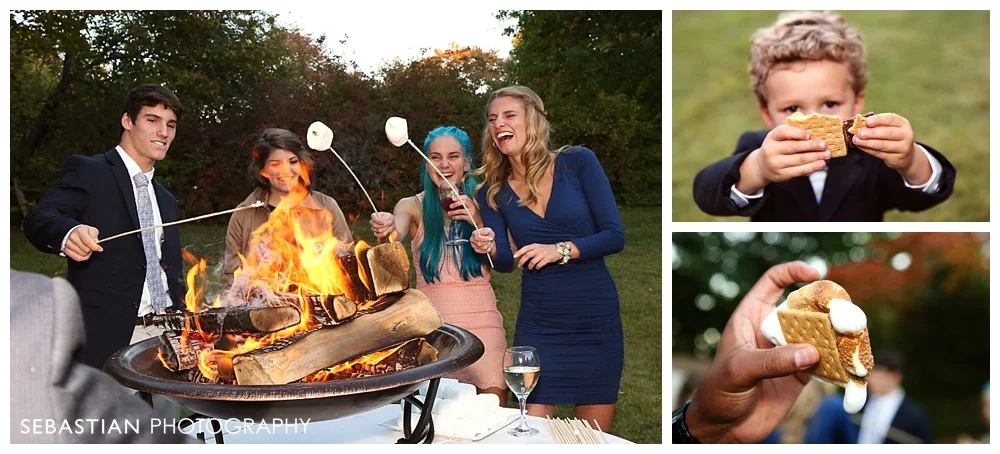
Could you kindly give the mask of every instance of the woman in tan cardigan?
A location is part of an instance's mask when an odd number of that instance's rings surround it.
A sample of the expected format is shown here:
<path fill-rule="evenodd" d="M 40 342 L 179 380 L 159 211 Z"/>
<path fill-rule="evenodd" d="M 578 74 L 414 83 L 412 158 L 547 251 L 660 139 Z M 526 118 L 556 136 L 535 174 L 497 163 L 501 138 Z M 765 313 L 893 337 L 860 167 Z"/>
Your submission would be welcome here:
<path fill-rule="evenodd" d="M 227 231 L 226 248 L 223 273 L 223 279 L 227 287 L 232 284 L 234 273 L 241 265 L 240 254 L 246 257 L 251 250 L 251 238 L 254 231 L 268 220 L 270 214 L 280 203 L 294 204 L 298 207 L 327 210 L 332 216 L 333 235 L 346 244 L 352 242 L 352 234 L 343 213 L 338 204 L 333 198 L 311 189 L 309 175 L 313 162 L 311 154 L 296 135 L 288 130 L 273 128 L 264 131 L 253 147 L 252 160 L 248 168 L 248 174 L 255 187 L 254 191 L 241 203 L 240 207 L 263 201 L 265 206 L 235 212 L 231 217 Z M 301 196 L 301 188 L 305 189 L 305 197 L 288 197 L 298 191 Z"/>

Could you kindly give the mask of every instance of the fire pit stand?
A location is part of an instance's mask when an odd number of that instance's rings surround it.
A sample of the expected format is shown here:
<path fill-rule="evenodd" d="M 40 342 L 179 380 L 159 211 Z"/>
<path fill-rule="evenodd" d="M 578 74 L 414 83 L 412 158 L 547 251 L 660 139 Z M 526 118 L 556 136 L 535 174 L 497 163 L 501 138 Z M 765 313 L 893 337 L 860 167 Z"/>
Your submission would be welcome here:
<path fill-rule="evenodd" d="M 416 398 L 416 393 L 410 395 L 404 398 L 402 408 L 403 412 L 402 429 L 404 434 L 404 438 L 400 438 L 396 444 L 417 444 L 421 443 L 428 444 L 432 443 L 434 436 L 434 429 L 433 424 L 432 411 L 441 378 L 435 378 L 429 381 L 428 391 L 423 403 Z M 421 414 L 417 422 L 417 425 L 411 429 L 411 406 L 414 406 L 421 410 Z"/>

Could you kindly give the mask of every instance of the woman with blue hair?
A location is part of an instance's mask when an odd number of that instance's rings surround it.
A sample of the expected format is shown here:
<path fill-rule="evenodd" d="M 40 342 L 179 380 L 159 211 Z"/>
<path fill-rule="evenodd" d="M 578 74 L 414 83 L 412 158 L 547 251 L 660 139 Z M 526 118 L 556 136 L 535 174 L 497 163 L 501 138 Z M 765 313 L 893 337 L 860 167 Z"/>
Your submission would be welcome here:
<path fill-rule="evenodd" d="M 395 206 L 393 213 L 374 213 L 370 223 L 375 236 L 382 238 L 396 232 L 396 241 L 402 241 L 412 232 L 411 248 L 414 263 L 419 265 L 417 286 L 437 308 L 445 322 L 468 330 L 481 339 L 485 346 L 485 353 L 476 363 L 449 376 L 462 382 L 473 384 L 482 392 L 492 393 L 500 397 L 501 405 L 506 405 L 506 386 L 502 373 L 502 362 L 506 341 L 502 315 L 497 309 L 488 268 L 484 267 L 484 256 L 474 252 L 467 241 L 474 229 L 471 221 L 480 226 L 482 221 L 475 203 L 466 194 L 473 194 L 478 180 L 466 174 L 474 167 L 470 139 L 466 132 L 454 126 L 440 126 L 430 132 L 423 144 L 423 151 L 434 164 L 463 194 L 459 195 L 469 209 L 468 214 L 458 200 L 441 202 L 439 188 L 448 186 L 428 164 L 422 165 L 421 176 L 422 192 L 402 199 Z M 443 203 L 449 204 L 449 211 L 444 210 Z"/>

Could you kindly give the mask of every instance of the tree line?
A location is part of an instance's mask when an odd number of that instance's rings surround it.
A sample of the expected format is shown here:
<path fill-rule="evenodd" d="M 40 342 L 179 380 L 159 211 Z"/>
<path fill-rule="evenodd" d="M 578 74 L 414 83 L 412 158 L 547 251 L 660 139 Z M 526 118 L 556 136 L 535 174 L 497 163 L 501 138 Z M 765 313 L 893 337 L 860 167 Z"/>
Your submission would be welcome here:
<path fill-rule="evenodd" d="M 476 47 L 454 46 L 417 59 L 392 61 L 370 74 L 324 48 L 325 36 L 314 37 L 279 23 L 275 15 L 259 11 L 12 11 L 10 25 L 12 202 L 24 213 L 56 181 L 62 162 L 72 154 L 90 155 L 106 151 L 119 141 L 121 100 L 130 88 L 143 83 L 160 83 L 178 94 L 185 109 L 167 159 L 157 164 L 157 178 L 177 196 L 183 217 L 232 208 L 252 190 L 246 174 L 253 139 L 267 127 L 281 127 L 303 136 L 309 124 L 319 119 L 331 127 L 335 133 L 333 146 L 358 174 L 381 209 L 390 211 L 396 199 L 416 192 L 421 159 L 411 150 L 393 147 L 384 137 L 384 123 L 392 115 L 408 119 L 411 137 L 419 146 L 428 131 L 439 125 L 458 125 L 478 144 L 485 121 L 485 102 L 490 91 L 514 83 L 530 86 L 544 99 L 553 127 L 553 144 L 587 145 L 598 153 L 620 205 L 643 206 L 660 205 L 662 122 L 662 14 L 658 11 L 500 11 L 497 19 L 514 19 L 517 24 L 505 31 L 515 44 L 509 59 Z M 317 153 L 312 181 L 315 189 L 335 197 L 348 214 L 360 215 L 370 209 L 358 186 L 331 153 Z"/>

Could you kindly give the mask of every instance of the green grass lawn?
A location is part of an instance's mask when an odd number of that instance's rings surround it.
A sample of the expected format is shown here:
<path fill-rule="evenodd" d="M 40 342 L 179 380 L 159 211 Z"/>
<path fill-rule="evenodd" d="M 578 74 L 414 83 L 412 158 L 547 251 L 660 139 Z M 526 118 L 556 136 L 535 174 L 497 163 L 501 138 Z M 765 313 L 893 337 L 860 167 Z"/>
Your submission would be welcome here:
<path fill-rule="evenodd" d="M 989 13 L 984 11 L 850 11 L 841 13 L 847 22 L 859 29 L 866 39 L 869 67 L 865 111 L 900 113 L 912 123 L 916 139 L 941 151 L 957 168 L 957 179 L 952 198 L 938 206 L 920 213 L 887 212 L 886 221 L 989 221 Z M 693 201 L 692 188 L 695 175 L 706 166 L 733 153 L 740 132 L 766 128 L 749 85 L 748 64 L 749 40 L 756 29 L 768 26 L 778 17 L 779 11 L 673 11 L 672 81 L 673 117 L 672 138 L 672 219 L 676 221 L 735 221 L 740 217 L 715 218 L 701 212 Z"/>
<path fill-rule="evenodd" d="M 661 208 L 623 208 L 621 212 L 626 229 L 626 250 L 606 259 L 619 291 L 625 338 L 625 367 L 616 417 L 611 433 L 638 443 L 662 443 L 662 421 L 661 371 L 662 351 L 662 323 L 661 262 L 662 235 Z M 221 261 L 224 252 L 225 224 L 193 223 L 180 225 L 182 245 L 195 255 L 206 259 L 210 270 Z M 66 261 L 60 257 L 41 253 L 29 244 L 20 230 L 11 229 L 11 269 L 66 277 Z M 520 297 L 520 271 L 507 274 L 495 274 L 491 280 L 504 318 L 508 344 L 512 342 Z M 351 230 L 370 243 L 374 241 L 366 223 L 354 222 Z M 571 406 L 557 406 L 556 416 L 572 417 Z M 415 271 L 411 268 L 411 282 L 415 282 Z M 210 277 L 210 284 L 219 281 Z"/>

